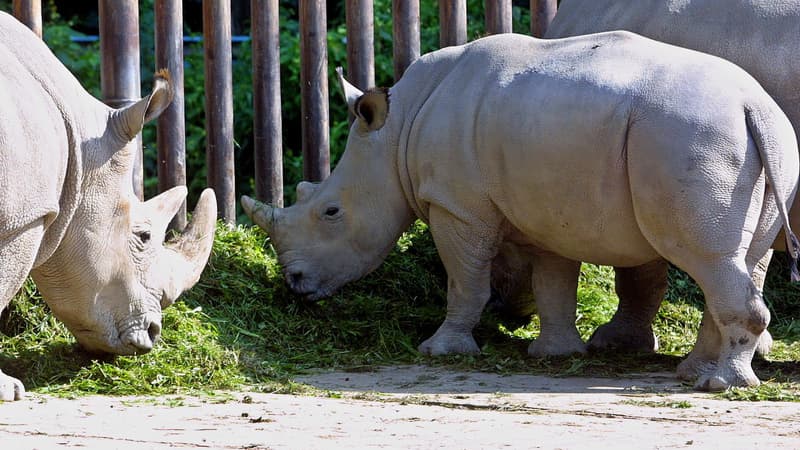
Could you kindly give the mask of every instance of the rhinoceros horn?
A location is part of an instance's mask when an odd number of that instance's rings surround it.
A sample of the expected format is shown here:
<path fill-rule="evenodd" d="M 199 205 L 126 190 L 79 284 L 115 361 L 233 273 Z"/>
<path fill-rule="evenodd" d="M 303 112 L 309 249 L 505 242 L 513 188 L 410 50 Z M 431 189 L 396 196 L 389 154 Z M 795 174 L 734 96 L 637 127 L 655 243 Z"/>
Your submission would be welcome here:
<path fill-rule="evenodd" d="M 241 202 L 243 210 L 252 221 L 268 233 L 270 234 L 276 213 L 276 208 L 272 206 L 246 196 L 242 196 Z"/>
<path fill-rule="evenodd" d="M 202 192 L 190 221 L 185 230 L 176 238 L 165 243 L 166 257 L 167 270 L 172 270 L 171 282 L 165 289 L 166 299 L 162 307 L 168 306 L 184 291 L 192 287 L 199 280 L 210 254 L 214 239 L 214 232 L 216 224 L 217 208 L 216 198 L 213 190 L 209 188 Z"/>

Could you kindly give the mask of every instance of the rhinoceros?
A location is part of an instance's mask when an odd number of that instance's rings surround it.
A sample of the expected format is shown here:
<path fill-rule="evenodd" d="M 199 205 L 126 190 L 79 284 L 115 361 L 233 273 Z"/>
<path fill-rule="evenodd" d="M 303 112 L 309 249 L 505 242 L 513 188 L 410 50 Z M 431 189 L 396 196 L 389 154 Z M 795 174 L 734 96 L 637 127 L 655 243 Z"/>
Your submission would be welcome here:
<path fill-rule="evenodd" d="M 800 167 L 795 135 L 787 117 L 751 76 L 731 63 L 712 56 L 658 42 L 627 32 L 610 32 L 558 40 L 543 40 L 512 34 L 492 36 L 428 54 L 415 61 L 395 87 L 361 92 L 343 81 L 348 104 L 355 116 L 342 158 L 329 178 L 318 185 L 299 183 L 296 205 L 281 210 L 243 196 L 242 207 L 269 234 L 291 289 L 311 299 L 320 298 L 377 267 L 415 217 L 427 222 L 448 275 L 446 318 L 436 333 L 418 347 L 423 354 L 478 353 L 479 348 L 471 333 L 489 297 L 491 264 L 502 242 L 511 241 L 533 254 L 533 293 L 538 300 L 564 291 L 549 275 L 571 271 L 576 276 L 565 281 L 573 292 L 580 261 L 624 267 L 637 267 L 664 259 L 682 268 L 699 282 L 726 344 L 712 369 L 698 373 L 698 388 L 714 390 L 759 383 L 749 364 L 758 338 L 769 322 L 769 313 L 750 275 L 782 228 L 796 256 L 797 243 L 788 221 L 787 208 L 794 196 Z M 560 315 L 541 311 L 542 331 L 557 325 Z M 545 342 L 537 338 L 528 349 L 534 355 Z"/>
<path fill-rule="evenodd" d="M 657 40 L 719 56 L 737 64 L 756 78 L 784 111 L 793 125 L 796 135 L 800 135 L 800 12 L 800 0 L 564 0 L 546 34 L 547 38 L 560 38 L 613 30 L 629 30 Z M 655 351 L 658 345 L 651 326 L 667 288 L 667 265 L 665 261 L 657 261 L 640 267 L 616 268 L 616 287 L 620 302 L 618 310 L 610 322 L 598 328 L 589 341 L 589 348 L 611 348 L 640 351 Z M 582 344 L 574 339 L 558 339 L 564 336 L 575 336 L 575 294 L 570 292 L 571 284 L 562 279 L 563 292 L 548 299 L 537 299 L 537 309 L 565 315 L 558 319 L 559 327 L 551 328 L 552 338 L 544 337 L 553 344 L 542 350 L 542 354 L 552 355 L 583 351 Z M 713 321 L 706 310 L 699 339 L 691 356 L 678 372 L 690 378 L 694 371 L 690 366 L 712 359 L 721 340 Z M 512 309 L 528 312 L 532 310 L 529 281 L 512 279 L 506 281 L 517 288 L 515 294 L 507 296 Z M 753 277 L 757 287 L 762 289 L 771 252 L 755 268 Z M 790 210 L 791 223 L 795 228 L 800 225 L 799 195 Z M 766 330 L 760 337 L 759 353 L 767 353 L 773 340 Z M 777 239 L 774 248 L 784 250 L 784 240 Z M 514 252 L 513 245 L 507 245 L 508 252 Z M 573 273 L 566 273 L 560 276 L 571 278 Z"/>
<path fill-rule="evenodd" d="M 132 141 L 145 123 L 156 117 L 171 103 L 172 91 L 166 71 L 158 74 L 151 94 L 125 108 L 113 109 L 92 97 L 35 35 L 7 13 L 0 14 L 0 180 L 0 310 L 6 307 L 29 273 L 55 316 L 65 323 L 78 342 L 89 351 L 129 355 L 148 352 L 161 333 L 161 310 L 174 302 L 179 295 L 197 282 L 209 256 L 216 222 L 216 200 L 210 188 L 201 194 L 191 223 L 181 235 L 165 243 L 167 226 L 187 195 L 186 187 L 176 187 L 141 203 L 132 190 L 132 170 L 136 148 Z M 19 380 L 0 373 L 0 400 L 20 399 L 25 389 Z"/>

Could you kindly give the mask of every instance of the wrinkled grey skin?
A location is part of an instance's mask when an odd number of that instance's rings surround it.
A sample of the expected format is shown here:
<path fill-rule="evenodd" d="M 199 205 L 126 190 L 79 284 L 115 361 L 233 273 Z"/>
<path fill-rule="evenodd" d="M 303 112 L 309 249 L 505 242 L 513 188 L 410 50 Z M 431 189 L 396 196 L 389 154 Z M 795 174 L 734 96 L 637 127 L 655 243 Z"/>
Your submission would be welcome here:
<path fill-rule="evenodd" d="M 547 32 L 546 38 L 560 38 L 613 30 L 629 30 L 657 40 L 719 56 L 737 64 L 756 78 L 781 107 L 792 123 L 796 134 L 800 134 L 800 16 L 800 0 L 564 0 Z M 635 351 L 655 351 L 659 347 L 651 325 L 667 290 L 667 264 L 662 261 L 640 267 L 616 269 L 616 286 L 620 302 L 618 310 L 610 322 L 597 329 L 588 343 L 589 348 Z M 569 314 L 557 321 L 563 326 L 553 330 L 554 337 L 574 334 L 573 294 L 566 292 L 553 296 L 552 305 L 537 301 L 538 309 Z M 525 305 L 531 298 L 525 287 L 520 287 L 517 295 L 506 297 L 506 309 L 526 313 L 534 308 Z M 712 353 L 720 338 L 716 329 L 700 331 L 701 338 L 695 347 L 695 353 Z M 771 253 L 755 268 L 753 277 L 757 287 L 762 290 Z M 554 345 L 543 354 L 569 353 L 579 349 L 576 345 L 559 345 L 555 338 Z M 796 197 L 790 213 L 793 228 L 800 227 L 800 198 Z M 772 342 L 769 332 L 765 330 L 760 339 L 758 353 L 765 354 L 769 352 Z M 773 246 L 785 251 L 784 239 L 778 238 Z M 682 366 L 680 372 L 690 378 L 694 370 Z M 551 274 L 557 278 L 570 278 L 573 273 Z M 706 312 L 703 328 L 713 325 Z M 526 280 L 516 280 L 514 285 L 523 286 Z M 569 288 L 567 281 L 562 279 L 561 284 Z M 565 309 L 564 301 L 571 305 Z"/>
<path fill-rule="evenodd" d="M 91 351 L 130 355 L 149 351 L 161 333 L 161 310 L 173 303 L 181 293 L 197 282 L 210 253 L 216 217 L 216 203 L 211 189 L 202 194 L 191 223 L 181 236 L 165 244 L 166 227 L 186 196 L 186 187 L 176 187 L 142 204 L 132 191 L 132 171 L 136 146 L 131 142 L 146 122 L 153 119 L 170 104 L 172 93 L 166 72 L 157 74 L 153 93 L 124 109 L 112 109 L 92 97 L 34 34 L 8 14 L 0 13 L 0 187 L 0 309 L 5 308 L 30 273 L 53 313 L 67 326 L 82 346 Z M 0 400 L 16 400 L 25 395 L 21 381 L 0 373 Z"/>
<path fill-rule="evenodd" d="M 764 257 L 782 226 L 796 244 L 788 223 L 787 206 L 794 196 L 800 166 L 795 135 L 787 118 L 753 78 L 737 67 L 719 58 L 657 42 L 625 31 L 558 40 L 540 40 L 518 35 L 499 35 L 430 53 L 411 65 L 401 80 L 388 92 L 376 90 L 363 94 L 345 83 L 347 101 L 356 116 L 341 160 L 329 178 L 315 187 L 304 182 L 298 186 L 298 203 L 286 209 L 272 208 L 244 196 L 241 204 L 256 223 L 268 230 L 291 289 L 315 300 L 376 268 L 415 216 L 427 222 L 448 275 L 447 317 L 436 333 L 418 347 L 425 354 L 477 353 L 479 349 L 471 333 L 489 299 L 492 263 L 504 241 L 513 242 L 532 255 L 532 286 L 537 301 L 575 290 L 580 261 L 628 268 L 671 261 L 699 282 L 725 345 L 697 366 L 698 388 L 714 390 L 760 383 L 749 365 L 759 336 L 769 323 L 769 313 L 750 276 L 755 265 Z M 570 311 L 540 311 L 543 337 L 564 325 L 557 322 Z M 528 349 L 535 356 L 552 343 L 540 337 Z M 578 335 L 554 337 L 583 345 Z M 571 270 L 573 277 L 552 278 Z"/>

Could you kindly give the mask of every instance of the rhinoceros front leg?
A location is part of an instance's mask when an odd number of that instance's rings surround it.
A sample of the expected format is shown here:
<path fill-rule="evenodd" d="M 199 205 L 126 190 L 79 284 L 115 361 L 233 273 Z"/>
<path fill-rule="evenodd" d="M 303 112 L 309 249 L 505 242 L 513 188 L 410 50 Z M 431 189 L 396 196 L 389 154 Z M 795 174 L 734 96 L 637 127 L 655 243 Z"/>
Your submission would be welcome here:
<path fill-rule="evenodd" d="M 496 251 L 495 230 L 470 226 L 466 221 L 456 219 L 442 209 L 432 207 L 430 211 L 430 229 L 439 254 L 448 275 L 447 304 L 447 313 L 444 321 L 433 336 L 423 342 L 418 349 L 421 353 L 431 355 L 462 354 L 478 354 L 480 350 L 472 335 L 473 328 L 479 322 L 481 314 L 490 296 L 490 281 L 491 261 Z"/>
<path fill-rule="evenodd" d="M 567 355 L 575 353 L 586 353 L 586 348 L 576 328 L 575 323 L 577 303 L 577 286 L 581 262 L 567 259 L 551 253 L 536 253 L 532 259 L 533 266 L 532 281 L 533 294 L 536 300 L 540 323 L 540 334 L 528 347 L 528 354 L 535 357 L 559 355 Z"/>
<path fill-rule="evenodd" d="M 599 327 L 588 341 L 589 350 L 605 350 L 612 349 L 633 352 L 653 352 L 658 350 L 658 342 L 652 328 L 652 323 L 664 298 L 667 288 L 667 280 L 668 264 L 666 260 L 661 259 L 633 268 L 615 267 L 615 282 L 616 292 L 619 298 L 619 306 L 611 321 Z"/>
<path fill-rule="evenodd" d="M 21 400 L 25 394 L 25 390 L 21 381 L 13 377 L 6 375 L 0 370 L 0 401 L 8 401 Z"/>
<path fill-rule="evenodd" d="M 42 240 L 44 225 L 44 219 L 38 219 L 24 227 L 19 228 L 4 235 L 0 234 L 0 312 L 6 307 L 13 296 L 22 286 L 33 265 Z M 25 391 L 24 387 L 20 380 L 4 374 L 0 370 L 0 400 L 5 401 L 19 400 L 24 397 Z"/>

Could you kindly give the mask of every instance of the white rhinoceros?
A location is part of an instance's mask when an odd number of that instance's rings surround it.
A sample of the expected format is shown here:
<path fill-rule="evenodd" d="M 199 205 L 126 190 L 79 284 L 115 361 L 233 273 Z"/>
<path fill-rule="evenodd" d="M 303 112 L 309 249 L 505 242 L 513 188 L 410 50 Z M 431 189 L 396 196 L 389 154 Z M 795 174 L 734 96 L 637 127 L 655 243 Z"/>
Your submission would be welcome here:
<path fill-rule="evenodd" d="M 113 110 L 91 96 L 35 35 L 7 13 L 0 13 L 0 266 L 0 309 L 4 309 L 30 273 L 50 308 L 87 350 L 132 355 L 149 351 L 161 332 L 161 311 L 198 280 L 210 253 L 216 218 L 216 203 L 212 190 L 203 192 L 188 229 L 173 241 L 164 243 L 166 228 L 185 197 L 186 187 L 176 187 L 142 204 L 132 191 L 132 167 L 136 148 L 131 142 L 146 122 L 156 117 L 170 102 L 172 93 L 166 72 L 157 76 L 152 94 L 125 108 Z M 21 382 L 0 372 L 0 400 L 20 399 L 25 391 Z"/>
<path fill-rule="evenodd" d="M 737 64 L 757 79 L 783 110 L 793 124 L 796 134 L 800 135 L 800 21 L 800 0 L 564 0 L 547 32 L 546 38 L 560 38 L 613 30 L 629 30 L 657 40 L 719 56 Z M 620 302 L 618 310 L 610 322 L 598 328 L 589 341 L 589 348 L 612 348 L 641 351 L 653 351 L 658 347 L 651 325 L 667 290 L 667 264 L 662 260 L 638 267 L 616 268 L 616 287 Z M 561 325 L 543 331 L 541 338 L 552 344 L 541 348 L 543 354 L 563 354 L 582 350 L 580 342 L 560 337 L 575 335 L 575 295 L 567 279 L 574 276 L 571 272 L 551 274 L 564 289 L 561 294 L 545 299 L 537 299 L 537 310 L 562 315 L 556 322 Z M 720 342 L 720 336 L 706 310 L 699 340 L 689 361 L 708 359 Z M 529 311 L 533 308 L 525 304 L 530 298 L 523 287 L 524 281 L 510 280 L 517 288 L 519 298 L 510 298 L 514 309 Z M 753 276 L 758 288 L 762 289 L 770 254 L 756 266 Z M 795 228 L 800 226 L 800 196 L 796 196 L 789 218 Z M 773 341 L 766 330 L 760 338 L 759 352 L 767 353 Z M 694 370 L 684 364 L 680 371 L 690 377 Z M 779 239 L 775 243 L 775 248 L 784 250 L 784 241 Z"/>
<path fill-rule="evenodd" d="M 268 230 L 291 289 L 314 300 L 376 268 L 415 217 L 427 221 L 448 275 L 447 315 L 437 332 L 418 347 L 424 354 L 475 353 L 480 351 L 471 333 L 490 295 L 490 267 L 501 243 L 511 240 L 532 253 L 534 294 L 538 300 L 564 290 L 551 281 L 550 273 L 572 271 L 572 292 L 581 261 L 632 268 L 665 258 L 685 270 L 700 284 L 726 343 L 713 369 L 699 374 L 698 388 L 714 390 L 759 383 L 749 364 L 758 338 L 769 322 L 769 313 L 750 277 L 755 264 L 763 258 L 782 226 L 794 245 L 796 241 L 789 227 L 786 208 L 796 188 L 800 165 L 794 129 L 775 103 L 748 73 L 719 58 L 661 43 L 627 32 L 612 32 L 559 40 L 542 40 L 510 34 L 487 37 L 462 46 L 443 49 L 420 57 L 391 90 L 360 91 L 345 84 L 347 101 L 355 115 L 344 154 L 330 177 L 317 186 L 301 182 L 296 205 L 285 209 L 273 208 L 243 196 L 242 206 L 258 225 Z M 549 315 L 542 311 L 542 331 L 554 325 Z M 540 339 L 528 350 L 536 355 Z"/>

